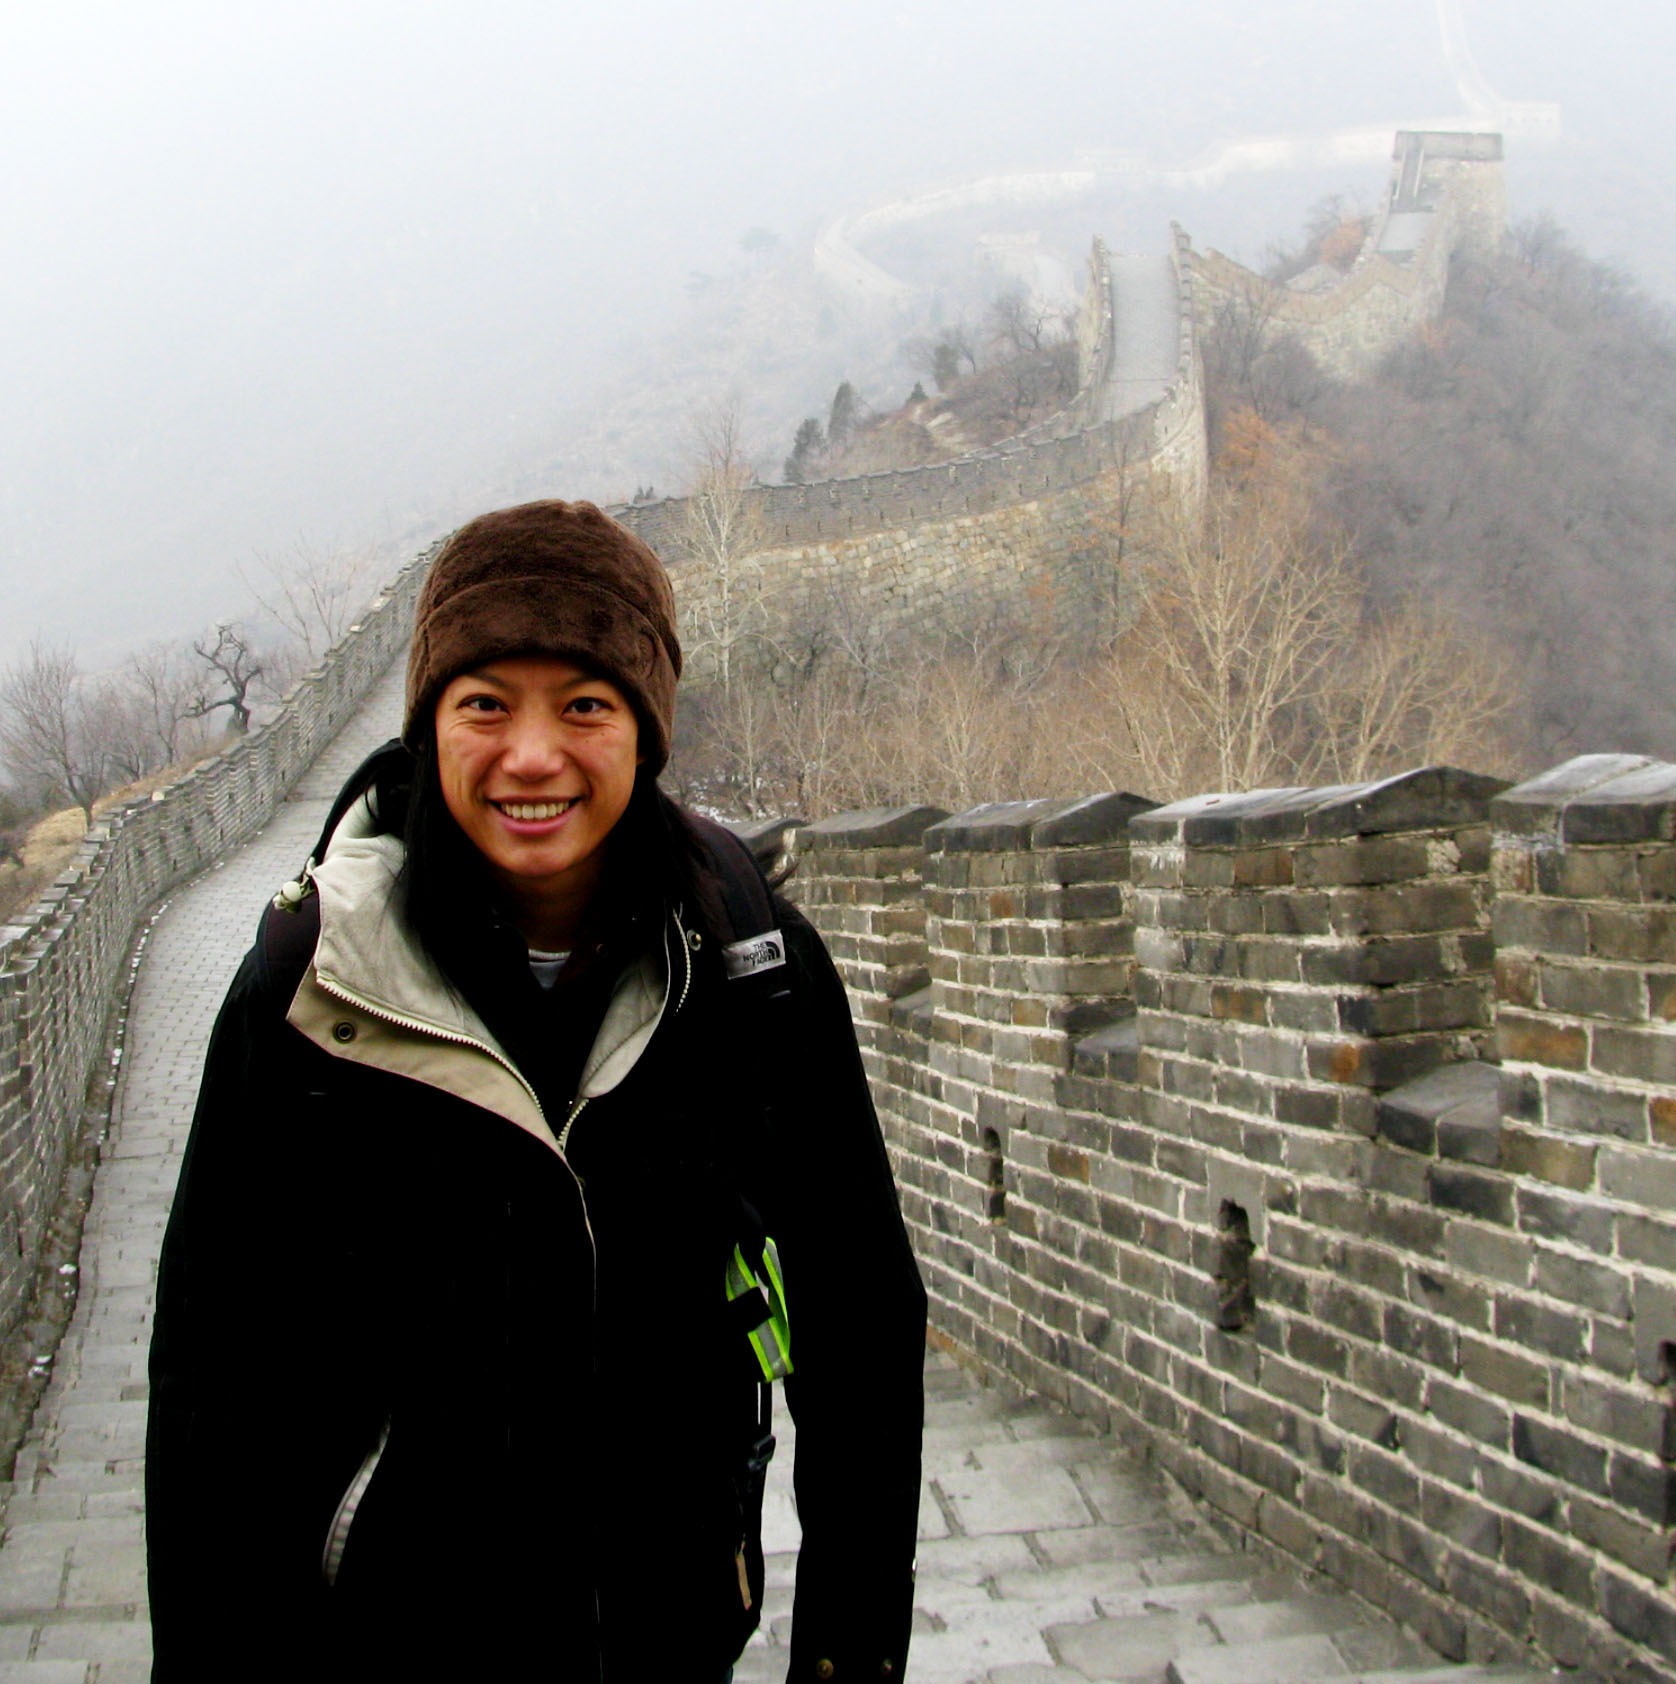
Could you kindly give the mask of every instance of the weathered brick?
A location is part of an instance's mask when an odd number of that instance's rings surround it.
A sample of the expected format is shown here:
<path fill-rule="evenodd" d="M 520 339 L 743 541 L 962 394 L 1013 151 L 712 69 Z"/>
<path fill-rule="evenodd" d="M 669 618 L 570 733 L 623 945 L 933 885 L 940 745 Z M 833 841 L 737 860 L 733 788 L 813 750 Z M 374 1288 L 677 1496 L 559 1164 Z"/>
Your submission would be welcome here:
<path fill-rule="evenodd" d="M 1626 1214 L 1618 1217 L 1615 1224 L 1619 1250 L 1627 1261 L 1646 1264 L 1670 1272 L 1676 1272 L 1676 1221 Z"/>
<path fill-rule="evenodd" d="M 1609 1146 L 1602 1149 L 1600 1168 L 1601 1190 L 1607 1195 L 1627 1203 L 1662 1210 L 1676 1210 L 1676 1158 L 1661 1150 L 1618 1146 Z"/>
<path fill-rule="evenodd" d="M 1502 1233 L 1468 1222 L 1456 1222 L 1449 1225 L 1444 1252 L 1445 1258 L 1453 1266 L 1487 1278 L 1515 1285 L 1527 1284 L 1532 1278 L 1534 1250 L 1531 1240 L 1523 1236 Z"/>
<path fill-rule="evenodd" d="M 1497 953 L 1494 970 L 1497 998 L 1506 1005 L 1525 1008 L 1536 1008 L 1539 1004 L 1539 966 L 1535 960 L 1509 953 Z"/>
<path fill-rule="evenodd" d="M 1647 1096 L 1629 1092 L 1617 1091 L 1593 1077 L 1576 1078 L 1555 1074 L 1547 1079 L 1545 1102 L 1540 1112 L 1540 1120 L 1553 1130 L 1639 1141 L 1648 1138 Z"/>
<path fill-rule="evenodd" d="M 1607 1454 L 1603 1448 L 1583 1440 L 1572 1431 L 1520 1414 L 1514 1414 L 1512 1443 L 1514 1454 L 1518 1459 L 1599 1497 L 1607 1493 Z"/>
<path fill-rule="evenodd" d="M 1615 1451 L 1611 1458 L 1608 1490 L 1612 1500 L 1622 1508 L 1665 1528 L 1676 1525 L 1676 1469 L 1666 1460 L 1652 1461 Z"/>
<path fill-rule="evenodd" d="M 1568 1193 L 1555 1193 L 1523 1185 L 1517 1190 L 1516 1201 L 1519 1229 L 1542 1238 L 1562 1241 L 1604 1254 L 1612 1252 L 1614 1241 L 1614 1214 L 1606 1205 Z"/>
<path fill-rule="evenodd" d="M 1496 1173 L 1440 1164 L 1435 1164 L 1428 1171 L 1429 1195 L 1432 1203 L 1440 1209 L 1458 1212 L 1482 1221 L 1511 1226 L 1515 1216 L 1514 1189 L 1506 1178 Z"/>
<path fill-rule="evenodd" d="M 1491 1448 L 1508 1449 L 1511 1441 L 1511 1412 L 1502 1405 L 1485 1398 L 1480 1392 L 1433 1376 L 1428 1380 L 1425 1397 L 1427 1409 L 1448 1426 Z"/>
<path fill-rule="evenodd" d="M 1586 1319 L 1575 1313 L 1525 1296 L 1499 1295 L 1495 1304 L 1494 1325 L 1498 1337 L 1563 1360 L 1580 1361 L 1584 1353 L 1588 1329 Z"/>
<path fill-rule="evenodd" d="M 1606 961 L 1676 964 L 1676 908 L 1654 905 L 1639 907 L 1593 907 L 1587 913 L 1588 951 L 1596 958 Z"/>
<path fill-rule="evenodd" d="M 1541 1584 L 1574 1602 L 1586 1605 L 1592 1598 L 1592 1569 L 1586 1553 L 1569 1547 L 1554 1536 L 1518 1520 L 1510 1519 L 1504 1525 L 1504 1556 L 1508 1565 L 1531 1581 Z"/>
<path fill-rule="evenodd" d="M 1521 949 L 1548 954 L 1584 956 L 1589 950 L 1586 915 L 1581 907 L 1561 902 L 1502 895 L 1495 901 L 1492 917 L 1492 929 L 1497 950 Z"/>
<path fill-rule="evenodd" d="M 1644 1022 L 1648 1014 L 1645 983 L 1641 971 L 1592 963 L 1568 964 L 1545 962 L 1541 966 L 1541 1002 L 1546 1009 L 1571 1016 Z"/>
<path fill-rule="evenodd" d="M 1593 1185 L 1597 1153 L 1596 1146 L 1508 1124 L 1501 1132 L 1502 1167 L 1510 1174 L 1525 1176 L 1567 1188 L 1583 1190 Z"/>
<path fill-rule="evenodd" d="M 1563 1304 L 1602 1313 L 1623 1320 L 1630 1315 L 1630 1281 L 1626 1273 L 1592 1260 L 1546 1250 L 1538 1255 L 1536 1282 L 1538 1289 Z"/>
<path fill-rule="evenodd" d="M 1642 879 L 1635 852 L 1622 848 L 1570 847 L 1558 850 L 1543 850 L 1535 856 L 1535 885 L 1543 895 L 1578 900 L 1640 901 Z"/>
<path fill-rule="evenodd" d="M 1656 1593 L 1609 1568 L 1601 1573 L 1600 1609 L 1612 1626 L 1634 1642 L 1652 1650 L 1669 1661 L 1676 1661 L 1676 1606 L 1666 1593 Z"/>
<path fill-rule="evenodd" d="M 1648 1577 L 1663 1578 L 1670 1569 L 1670 1547 L 1665 1529 L 1628 1519 L 1610 1507 L 1579 1496 L 1570 1504 L 1571 1530 L 1580 1541 L 1593 1545 L 1633 1571 Z"/>
<path fill-rule="evenodd" d="M 1609 1076 L 1668 1087 L 1676 1084 L 1676 1031 L 1654 1028 L 1642 1030 L 1601 1026 L 1594 1031 L 1590 1068 Z"/>
<path fill-rule="evenodd" d="M 1458 1348 L 1462 1375 L 1474 1385 L 1511 1401 L 1546 1408 L 1550 1405 L 1550 1370 L 1548 1365 L 1513 1351 L 1463 1335 Z"/>
<path fill-rule="evenodd" d="M 1532 1063 L 1558 1069 L 1581 1070 L 1588 1065 L 1589 1045 L 1587 1032 L 1581 1028 L 1553 1021 L 1542 1016 L 1505 1009 L 1497 1017 L 1497 1039 L 1499 1054 L 1503 1060 Z"/>

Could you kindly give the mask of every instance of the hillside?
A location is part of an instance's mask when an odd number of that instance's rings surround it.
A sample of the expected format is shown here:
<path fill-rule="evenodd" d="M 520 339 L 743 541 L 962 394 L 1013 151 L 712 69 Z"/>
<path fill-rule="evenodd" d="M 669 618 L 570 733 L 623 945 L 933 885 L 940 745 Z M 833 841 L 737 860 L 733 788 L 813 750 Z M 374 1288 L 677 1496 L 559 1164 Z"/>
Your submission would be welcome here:
<path fill-rule="evenodd" d="M 1226 328 L 1207 340 L 1214 425 L 1243 405 L 1272 424 L 1306 429 L 1319 470 L 1318 521 L 1346 534 L 1376 603 L 1416 596 L 1499 641 L 1514 654 L 1529 684 L 1531 749 L 1543 761 L 1590 750 L 1676 754 L 1676 581 L 1671 534 L 1676 531 L 1676 333 L 1669 314 L 1610 267 L 1585 257 L 1551 222 L 1521 225 L 1499 256 L 1456 260 L 1441 320 L 1359 382 L 1330 382 L 1292 345 L 1277 338 L 1243 359 Z"/>

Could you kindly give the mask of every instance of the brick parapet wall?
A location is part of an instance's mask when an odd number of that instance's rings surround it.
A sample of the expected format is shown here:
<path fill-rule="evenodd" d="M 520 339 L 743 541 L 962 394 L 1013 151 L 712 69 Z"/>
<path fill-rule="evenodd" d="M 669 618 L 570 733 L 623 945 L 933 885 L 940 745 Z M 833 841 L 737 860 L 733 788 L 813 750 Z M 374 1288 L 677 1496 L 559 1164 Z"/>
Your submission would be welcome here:
<path fill-rule="evenodd" d="M 1063 413 L 1000 445 L 943 463 L 796 485 L 757 485 L 747 491 L 748 521 L 761 536 L 749 570 L 762 649 L 806 639 L 811 629 L 834 623 L 863 624 L 890 632 L 959 631 L 990 618 L 996 605 L 1030 602 L 1045 631 L 1076 637 L 1109 632 L 1111 585 L 1102 523 L 1155 474 L 1169 476 L 1177 496 L 1196 498 L 1206 482 L 1207 457 L 1202 366 L 1193 321 L 1187 241 L 1175 229 L 1171 249 L 1181 301 L 1176 379 L 1162 398 L 1137 413 L 1109 415 L 1112 320 L 1109 263 L 1097 243 L 1087 306 L 1088 383 Z M 687 499 L 669 498 L 610 510 L 667 560 L 685 625 L 709 623 L 716 579 L 689 557 Z M 709 675 L 702 639 L 695 639 L 691 672 L 701 681 Z"/>
<path fill-rule="evenodd" d="M 1188 262 L 1200 288 L 1201 326 L 1207 326 L 1225 300 L 1259 312 L 1279 332 L 1296 337 L 1327 370 L 1344 379 L 1367 373 L 1387 352 L 1441 312 L 1454 253 L 1460 248 L 1492 246 L 1500 239 L 1506 216 L 1502 150 L 1499 136 L 1406 132 L 1397 134 L 1391 183 L 1354 265 L 1341 284 L 1324 293 L 1306 293 L 1276 286 L 1217 251 L 1191 255 Z M 1393 214 L 1429 212 L 1426 229 L 1414 251 L 1393 257 L 1381 249 Z M 1420 175 L 1403 196 L 1405 169 L 1411 158 Z"/>
<path fill-rule="evenodd" d="M 0 1332 L 12 1327 L 28 1298 L 41 1239 L 105 1040 L 109 1012 L 124 991 L 122 973 L 140 920 L 158 899 L 214 862 L 265 823 L 304 770 L 336 733 L 374 682 L 405 647 L 429 552 L 405 568 L 338 645 L 288 692 L 274 718 L 150 797 L 139 798 L 100 815 L 67 867 L 38 903 L 0 931 Z"/>
<path fill-rule="evenodd" d="M 1066 1405 L 1140 1435 L 1179 1480 L 1240 1522 L 1410 1622 L 1447 1655 L 1492 1658 L 1533 1640 L 1546 1654 L 1627 1680 L 1675 1680 L 1676 1404 L 1668 1362 L 1676 1333 L 1676 1159 L 1671 1140 L 1676 767 L 1590 759 L 1517 789 L 1439 769 L 1359 788 L 1199 800 L 1129 818 L 1127 856 L 1117 830 L 1072 848 L 1051 840 L 1063 803 L 984 808 L 930 828 L 899 882 L 923 879 L 926 990 L 894 1001 L 878 986 L 857 1006 L 870 1072 L 939 1327 L 956 1343 Z M 826 855 L 808 852 L 797 877 L 816 923 L 834 929 L 827 906 L 868 902 L 863 852 L 845 857 L 846 902 L 826 899 Z M 1134 1017 L 1108 965 L 1132 926 Z M 1492 1062 L 1499 1009 L 1503 1065 Z"/>

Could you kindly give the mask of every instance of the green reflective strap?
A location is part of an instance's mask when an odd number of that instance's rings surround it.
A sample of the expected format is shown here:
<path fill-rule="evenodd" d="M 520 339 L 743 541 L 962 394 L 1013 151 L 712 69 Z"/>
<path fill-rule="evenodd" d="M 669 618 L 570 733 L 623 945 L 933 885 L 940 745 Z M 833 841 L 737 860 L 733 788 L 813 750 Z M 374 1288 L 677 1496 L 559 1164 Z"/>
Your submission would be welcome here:
<path fill-rule="evenodd" d="M 761 1261 L 762 1276 L 760 1280 L 747 1261 L 741 1247 L 736 1246 L 727 1268 L 727 1298 L 731 1302 L 752 1291 L 759 1293 L 767 1306 L 767 1319 L 747 1334 L 765 1380 L 783 1379 L 793 1371 L 790 1351 L 789 1328 L 783 1284 L 776 1246 L 770 1237 L 765 1239 Z"/>

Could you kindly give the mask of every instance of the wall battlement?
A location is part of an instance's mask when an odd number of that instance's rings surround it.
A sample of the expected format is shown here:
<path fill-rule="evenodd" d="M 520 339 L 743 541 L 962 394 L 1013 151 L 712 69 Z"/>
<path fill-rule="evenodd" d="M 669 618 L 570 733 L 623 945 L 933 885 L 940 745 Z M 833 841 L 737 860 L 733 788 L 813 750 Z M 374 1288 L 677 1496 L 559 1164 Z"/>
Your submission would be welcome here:
<path fill-rule="evenodd" d="M 1518 788 L 1437 767 L 1368 786 L 1213 796 L 1154 810 L 1132 796 L 994 806 L 954 818 L 926 809 L 844 816 L 797 832 L 797 892 L 844 971 L 937 1324 L 956 1344 L 1069 1407 L 1137 1435 L 1190 1491 L 1415 1626 L 1449 1657 L 1508 1656 L 1529 1640 L 1554 1659 L 1636 1681 L 1676 1679 L 1676 1012 L 1676 767 L 1627 757 L 1585 757 Z"/>

